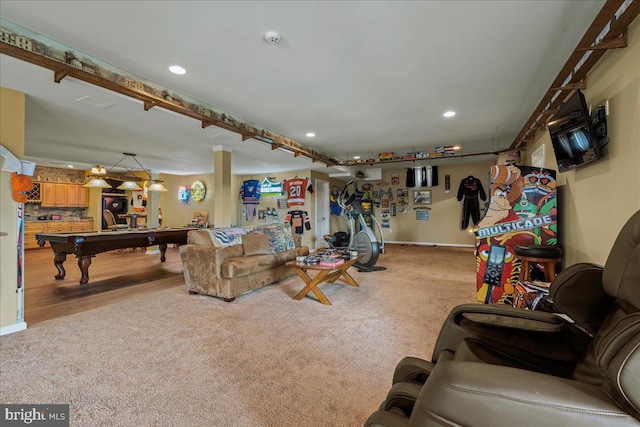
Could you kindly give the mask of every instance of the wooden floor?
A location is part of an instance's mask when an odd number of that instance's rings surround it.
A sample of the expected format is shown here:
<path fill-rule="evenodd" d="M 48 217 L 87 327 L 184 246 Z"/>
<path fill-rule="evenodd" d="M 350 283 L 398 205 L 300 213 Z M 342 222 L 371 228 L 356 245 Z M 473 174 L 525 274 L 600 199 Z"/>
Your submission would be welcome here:
<path fill-rule="evenodd" d="M 178 247 L 168 247 L 166 255 L 168 260 L 164 263 L 160 263 L 160 254 L 146 254 L 143 249 L 105 252 L 95 256 L 89 269 L 89 285 L 80 286 L 79 282 L 81 275 L 75 256 L 69 255 L 64 264 L 67 276 L 62 280 L 57 280 L 53 277 L 58 273 L 53 261 L 53 251 L 49 248 L 25 250 L 25 322 L 30 325 L 50 319 L 88 310 L 110 304 L 136 296 L 143 295 L 178 286 L 184 286 L 184 281 Z"/>

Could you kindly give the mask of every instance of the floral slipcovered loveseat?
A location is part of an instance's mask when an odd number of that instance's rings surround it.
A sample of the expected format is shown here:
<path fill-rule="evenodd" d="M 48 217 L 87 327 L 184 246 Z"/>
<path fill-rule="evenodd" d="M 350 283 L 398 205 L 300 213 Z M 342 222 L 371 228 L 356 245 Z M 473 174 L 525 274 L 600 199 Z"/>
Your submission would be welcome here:
<path fill-rule="evenodd" d="M 308 246 L 300 246 L 300 236 L 292 236 L 290 225 L 288 223 L 251 227 L 241 227 L 222 229 L 203 229 L 189 231 L 187 244 L 180 247 L 181 260 L 187 289 L 191 294 L 204 294 L 223 298 L 227 302 L 233 301 L 236 296 L 294 275 L 294 271 L 284 265 L 287 261 L 295 260 L 296 256 L 304 256 L 309 254 Z"/>

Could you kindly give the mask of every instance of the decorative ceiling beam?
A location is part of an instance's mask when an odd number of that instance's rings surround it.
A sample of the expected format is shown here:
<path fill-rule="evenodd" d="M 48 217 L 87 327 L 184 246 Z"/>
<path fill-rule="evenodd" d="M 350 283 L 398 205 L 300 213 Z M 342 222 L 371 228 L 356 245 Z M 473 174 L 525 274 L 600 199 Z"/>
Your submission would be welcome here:
<path fill-rule="evenodd" d="M 274 150 L 275 150 L 283 146 L 283 144 L 275 143 L 271 143 L 271 149 Z"/>
<path fill-rule="evenodd" d="M 64 69 L 60 70 L 54 70 L 54 82 L 56 83 L 60 83 L 64 77 L 65 78 L 68 75 L 69 71 L 70 70 Z"/>
<path fill-rule="evenodd" d="M 435 160 L 459 158 L 480 156 L 491 155 L 498 155 L 500 152 L 511 151 L 511 149 L 504 149 L 506 150 L 494 151 L 490 151 L 480 152 L 465 154 L 459 154 L 436 156 L 424 157 L 412 159 L 406 159 L 402 158 L 387 160 L 380 161 L 358 160 L 350 160 L 342 164 L 348 166 L 376 165 L 401 162 L 414 162 Z"/>
<path fill-rule="evenodd" d="M 144 106 L 144 110 L 147 111 L 157 105 L 158 105 L 158 102 L 154 100 L 143 100 Z"/>
<path fill-rule="evenodd" d="M 605 49 L 589 49 L 607 26 L 609 26 L 609 31 L 602 39 L 600 44 L 619 38 L 621 34 L 625 33 L 628 27 L 640 13 L 640 0 L 633 0 L 616 19 L 616 14 L 626 0 L 607 0 L 573 52 L 549 88 L 562 87 L 568 76 L 572 76 L 571 80 L 578 82 L 586 78 L 587 74 L 605 53 Z M 530 129 L 538 127 L 537 118 L 544 111 L 554 108 L 559 108 L 566 98 L 559 96 L 552 102 L 556 92 L 548 89 L 532 115 L 527 121 L 512 143 L 511 148 L 519 147 L 521 141 Z M 593 51 L 578 70 L 574 71 L 585 55 L 583 47 Z"/>
<path fill-rule="evenodd" d="M 534 115 L 550 115 L 554 114 L 560 110 L 560 108 L 550 108 L 550 109 L 538 111 L 534 112 Z"/>
<path fill-rule="evenodd" d="M 251 139 L 255 136 L 253 135 L 244 135 L 243 133 L 242 137 L 242 141 L 247 141 L 245 140 Z"/>
<path fill-rule="evenodd" d="M 13 37 L 0 39 L 0 52 L 16 58 L 54 71 L 54 79 L 58 84 L 66 75 L 142 101 L 146 111 L 156 106 L 199 120 L 203 129 L 212 125 L 246 136 L 251 135 L 255 139 L 270 143 L 276 142 L 292 151 L 323 162 L 337 164 L 337 160 L 324 154 L 308 148 L 293 140 L 260 127 L 241 118 L 205 103 L 174 91 L 158 84 L 132 74 L 115 66 L 101 65 L 101 61 L 67 46 L 62 45 L 44 36 L 40 35 L 0 18 L 0 23 L 3 33 L 11 34 Z"/>
<path fill-rule="evenodd" d="M 549 91 L 570 91 L 579 89 L 580 90 L 585 90 L 587 86 L 585 80 L 581 80 L 581 81 L 574 83 L 569 83 L 564 86 L 555 87 L 551 87 Z"/>
<path fill-rule="evenodd" d="M 620 37 L 609 40 L 604 40 L 597 44 L 589 47 L 578 48 L 577 51 L 601 50 L 605 50 L 622 48 L 626 48 L 628 44 L 627 35 L 626 30 Z"/>

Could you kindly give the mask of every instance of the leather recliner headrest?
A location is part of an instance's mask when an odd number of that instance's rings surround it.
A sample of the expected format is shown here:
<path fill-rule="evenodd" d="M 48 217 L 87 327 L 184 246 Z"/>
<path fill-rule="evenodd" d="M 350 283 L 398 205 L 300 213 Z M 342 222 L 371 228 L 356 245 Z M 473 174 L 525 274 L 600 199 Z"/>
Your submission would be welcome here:
<path fill-rule="evenodd" d="M 604 268 L 603 275 L 603 283 L 605 292 L 612 297 L 619 299 L 632 306 L 636 309 L 640 309 L 640 210 L 629 219 L 620 232 L 612 248 Z"/>

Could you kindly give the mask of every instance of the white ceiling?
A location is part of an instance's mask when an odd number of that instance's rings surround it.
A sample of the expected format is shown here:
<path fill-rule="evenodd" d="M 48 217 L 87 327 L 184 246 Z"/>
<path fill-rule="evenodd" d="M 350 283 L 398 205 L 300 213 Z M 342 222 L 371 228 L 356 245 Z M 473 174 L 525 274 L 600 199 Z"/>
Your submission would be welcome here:
<path fill-rule="evenodd" d="M 0 17 L 138 75 L 232 113 L 328 155 L 346 160 L 358 155 L 368 159 L 383 151 L 431 151 L 439 145 L 462 145 L 465 154 L 508 148 L 601 8 L 604 1 L 352 1 L 244 2 L 148 1 L 0 1 Z M 0 54 L 0 85 L 27 93 L 25 155 L 41 164 L 112 165 L 122 158 L 122 152 L 134 152 L 145 167 L 156 172 L 180 174 L 212 173 L 213 146 L 231 148 L 233 174 L 268 173 L 310 168 L 328 172 L 337 170 L 284 152 L 252 139 L 242 143 L 240 135 L 212 126 L 201 130 L 200 122 L 156 107 L 146 112 L 137 101 L 68 77 L 54 84 L 53 72 Z M 74 100 L 88 95 L 117 104 L 105 109 L 88 106 Z M 271 29 L 279 32 L 282 40 L 276 45 L 267 44 L 263 35 Z M 166 67 L 177 63 L 189 70 L 185 76 L 173 75 Z M 441 114 L 450 109 L 458 114 L 447 120 Z M 305 136 L 309 130 L 318 135 L 312 139 Z"/>

